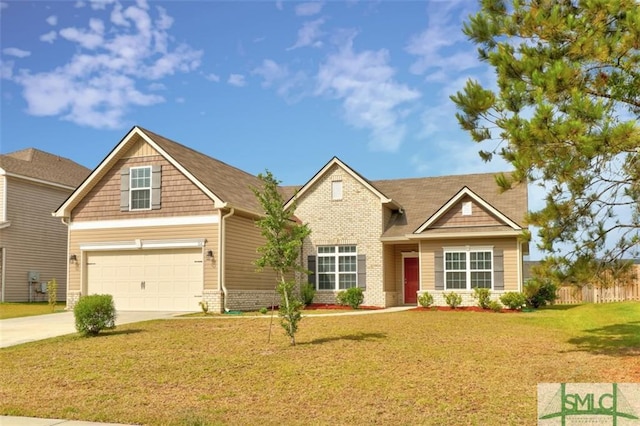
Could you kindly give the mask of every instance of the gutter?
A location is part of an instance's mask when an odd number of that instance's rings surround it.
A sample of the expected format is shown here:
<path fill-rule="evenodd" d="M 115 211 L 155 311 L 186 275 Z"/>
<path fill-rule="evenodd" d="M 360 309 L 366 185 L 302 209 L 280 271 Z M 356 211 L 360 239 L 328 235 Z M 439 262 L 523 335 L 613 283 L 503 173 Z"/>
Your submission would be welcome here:
<path fill-rule="evenodd" d="M 230 312 L 227 306 L 228 292 L 225 282 L 226 277 L 225 256 L 224 244 L 225 240 L 226 229 L 225 225 L 226 219 L 234 215 L 235 211 L 235 208 L 231 207 L 229 212 L 221 217 L 220 224 L 220 230 L 219 245 L 218 249 L 219 257 L 218 280 L 221 288 L 223 292 L 223 308 L 225 312 Z"/>

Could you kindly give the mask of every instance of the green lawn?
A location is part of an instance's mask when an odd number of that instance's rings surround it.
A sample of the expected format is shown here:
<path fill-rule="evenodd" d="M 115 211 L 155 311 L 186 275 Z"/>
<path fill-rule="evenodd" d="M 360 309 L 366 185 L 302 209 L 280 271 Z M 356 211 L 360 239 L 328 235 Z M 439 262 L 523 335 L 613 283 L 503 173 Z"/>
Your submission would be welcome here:
<path fill-rule="evenodd" d="M 52 313 L 51 308 L 47 302 L 33 302 L 31 303 L 0 303 L 0 319 L 4 319 L 29 316 L 40 315 Z M 55 312 L 60 312 L 64 311 L 66 307 L 65 303 L 58 303 L 55 307 Z"/>
<path fill-rule="evenodd" d="M 267 343 L 268 317 L 180 319 L 126 325 L 91 339 L 73 335 L 0 350 L 0 414 L 128 423 L 180 425 L 231 424 L 315 424 L 536 424 L 536 385 L 541 382 L 640 382 L 640 302 L 624 303 L 559 307 L 520 314 L 420 311 L 341 317 L 320 316 L 303 318 L 297 338 L 298 345 L 292 348 L 278 324 L 274 324 L 271 343 Z"/>

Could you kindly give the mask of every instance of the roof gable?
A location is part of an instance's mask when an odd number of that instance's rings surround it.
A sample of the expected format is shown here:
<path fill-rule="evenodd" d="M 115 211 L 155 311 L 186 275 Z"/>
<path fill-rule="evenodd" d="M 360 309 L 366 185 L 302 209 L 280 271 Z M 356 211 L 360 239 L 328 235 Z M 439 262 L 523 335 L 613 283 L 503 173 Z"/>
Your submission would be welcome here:
<path fill-rule="evenodd" d="M 455 195 L 427 219 L 414 233 L 421 233 L 433 225 L 447 213 L 451 209 L 455 206 L 461 204 L 462 200 L 469 196 L 472 200 L 486 210 L 504 224 L 515 230 L 521 230 L 520 226 L 506 216 L 472 191 L 466 186 L 465 186 Z"/>
<path fill-rule="evenodd" d="M 4 174 L 24 178 L 70 189 L 76 188 L 90 173 L 89 169 L 69 159 L 52 154 L 33 148 L 26 149 L 6 154 L 0 155 L 0 174 Z"/>
<path fill-rule="evenodd" d="M 362 176 L 343 162 L 337 157 L 333 157 L 330 161 L 323 166 L 318 172 L 293 195 L 290 198 L 285 204 L 285 208 L 288 208 L 294 200 L 294 198 L 299 198 L 305 194 L 335 166 L 340 168 L 354 179 L 365 188 L 379 198 L 381 203 L 389 205 L 396 209 L 398 209 L 402 207 L 384 194 L 369 181 Z"/>
<path fill-rule="evenodd" d="M 144 144 L 148 144 L 153 150 L 163 157 L 198 187 L 205 194 L 214 201 L 215 208 L 233 207 L 256 213 L 261 211 L 260 207 L 251 190 L 251 186 L 259 186 L 260 182 L 258 178 L 220 161 L 135 125 L 93 171 L 89 176 L 54 213 L 55 216 L 68 217 L 73 209 L 82 198 L 86 196 L 92 187 L 96 185 L 117 162 L 129 152 L 144 149 Z"/>

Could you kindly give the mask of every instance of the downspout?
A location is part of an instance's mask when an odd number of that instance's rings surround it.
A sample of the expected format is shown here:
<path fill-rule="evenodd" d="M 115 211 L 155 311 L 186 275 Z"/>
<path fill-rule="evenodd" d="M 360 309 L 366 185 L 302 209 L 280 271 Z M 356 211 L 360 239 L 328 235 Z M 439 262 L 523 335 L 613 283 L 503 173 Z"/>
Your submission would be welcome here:
<path fill-rule="evenodd" d="M 236 210 L 232 207 L 228 213 L 222 216 L 220 226 L 220 234 L 218 252 L 219 261 L 218 276 L 218 280 L 222 289 L 223 293 L 223 308 L 225 312 L 228 312 L 229 310 L 227 306 L 228 292 L 225 281 L 226 277 L 225 258 L 225 254 L 224 243 L 226 231 L 225 222 L 227 218 L 233 216 Z"/>
<path fill-rule="evenodd" d="M 70 230 L 69 226 L 70 222 L 70 216 L 61 218 L 62 223 L 66 226 L 67 230 L 67 246 L 66 248 L 67 252 L 65 257 L 66 269 L 65 300 L 68 301 L 69 299 L 70 277 L 70 264 L 68 259 L 70 254 Z M 80 260 L 82 257 L 80 253 Z M 81 287 L 82 290 L 82 284 Z M 81 272 L 82 274 L 82 269 Z"/>

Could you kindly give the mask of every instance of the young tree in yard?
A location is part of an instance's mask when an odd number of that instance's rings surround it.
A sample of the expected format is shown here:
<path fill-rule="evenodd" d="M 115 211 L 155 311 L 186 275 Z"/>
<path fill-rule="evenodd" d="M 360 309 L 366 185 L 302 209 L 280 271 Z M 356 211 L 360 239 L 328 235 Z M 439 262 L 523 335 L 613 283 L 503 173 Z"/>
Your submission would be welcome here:
<path fill-rule="evenodd" d="M 494 68 L 497 78 L 497 88 L 493 91 L 470 79 L 462 91 L 451 97 L 459 111 L 456 115 L 462 128 L 470 133 L 474 141 L 489 144 L 489 149 L 480 151 L 480 156 L 487 162 L 497 153 L 515 168 L 512 176 L 499 175 L 496 180 L 502 190 L 507 190 L 516 182 L 537 183 L 546 191 L 545 206 L 528 214 L 527 222 L 539 228 L 540 248 L 548 254 L 544 264 L 549 274 L 564 270 L 564 275 L 610 273 L 619 269 L 611 266 L 621 259 L 637 256 L 640 240 L 640 125 L 640 4 L 635 0 L 515 0 L 507 6 L 503 0 L 482 0 L 480 10 L 465 23 L 463 31 L 478 47 L 479 59 Z"/>
<path fill-rule="evenodd" d="M 293 217 L 295 209 L 295 202 L 285 210 L 283 197 L 278 191 L 279 183 L 270 172 L 266 170 L 266 173 L 257 175 L 262 183 L 262 188 L 252 188 L 252 189 L 265 213 L 264 217 L 256 222 L 266 240 L 265 245 L 257 248 L 261 256 L 256 262 L 256 266 L 260 269 L 270 267 L 275 271 L 278 277 L 277 290 L 281 296 L 280 311 L 281 323 L 287 334 L 291 339 L 291 344 L 295 346 L 295 335 L 301 316 L 300 311 L 303 305 L 299 298 L 294 291 L 295 287 L 295 281 L 287 278 L 293 271 L 306 272 L 299 263 L 301 247 L 304 239 L 311 233 L 307 225 L 296 222 Z"/>

